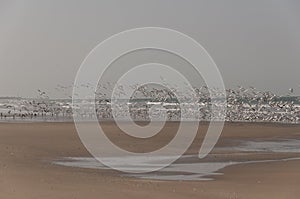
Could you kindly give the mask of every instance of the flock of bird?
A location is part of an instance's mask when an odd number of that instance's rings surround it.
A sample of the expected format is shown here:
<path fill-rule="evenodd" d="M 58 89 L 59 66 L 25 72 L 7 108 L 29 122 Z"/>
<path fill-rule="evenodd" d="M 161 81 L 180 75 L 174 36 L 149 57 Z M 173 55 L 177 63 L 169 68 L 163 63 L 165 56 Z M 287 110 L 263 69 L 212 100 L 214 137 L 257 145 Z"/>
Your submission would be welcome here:
<path fill-rule="evenodd" d="M 217 109 L 221 106 L 223 102 L 218 103 L 215 99 L 213 104 L 209 94 L 213 92 L 216 98 L 220 98 L 226 97 L 226 121 L 272 122 L 293 123 L 300 123 L 300 98 L 292 95 L 295 89 L 289 89 L 289 95 L 285 96 L 280 96 L 268 91 L 263 92 L 258 90 L 253 87 L 248 88 L 238 87 L 238 89 L 226 89 L 226 96 L 217 90 L 209 89 L 205 86 L 198 88 L 193 88 L 193 96 L 180 93 L 177 88 L 157 87 L 134 85 L 130 87 L 135 91 L 129 100 L 124 99 L 126 92 L 125 86 L 121 85 L 116 86 L 116 95 L 118 99 L 109 100 L 107 96 L 109 96 L 113 87 L 111 83 L 100 85 L 97 89 L 88 84 L 79 86 L 89 89 L 95 89 L 95 93 L 96 99 L 91 101 L 82 98 L 82 102 L 87 104 L 96 102 L 96 112 L 99 120 L 112 120 L 116 114 L 118 118 L 129 116 L 134 120 L 164 119 L 164 115 L 167 120 L 180 120 L 183 115 L 180 102 L 188 103 L 196 103 L 198 108 L 194 110 L 195 106 L 190 106 L 184 116 L 192 118 L 196 116 L 200 120 L 208 121 L 212 118 L 211 111 L 212 106 Z M 55 120 L 61 120 L 72 119 L 73 109 L 71 99 L 57 100 L 51 100 L 47 92 L 37 89 L 38 97 L 35 99 L 4 99 L 0 100 L 0 120 L 20 119 L 24 120 L 28 119 Z M 67 93 L 67 90 L 73 88 L 64 86 L 58 85 L 55 91 L 61 91 Z M 79 116 L 83 119 L 89 119 L 91 113 L 87 112 Z M 112 108 L 112 101 L 114 104 L 114 112 Z"/>

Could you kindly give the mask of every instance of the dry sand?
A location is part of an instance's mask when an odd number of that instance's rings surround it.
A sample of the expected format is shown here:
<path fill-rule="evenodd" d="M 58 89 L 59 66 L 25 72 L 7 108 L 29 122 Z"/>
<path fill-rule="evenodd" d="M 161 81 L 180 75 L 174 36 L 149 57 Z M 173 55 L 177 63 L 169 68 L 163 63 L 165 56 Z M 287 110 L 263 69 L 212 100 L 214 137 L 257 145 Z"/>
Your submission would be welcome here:
<path fill-rule="evenodd" d="M 122 177 L 116 171 L 108 170 L 75 168 L 53 165 L 50 161 L 65 157 L 75 157 L 90 156 L 79 140 L 73 123 L 0 123 L 0 199 L 16 199 L 51 198 L 55 199 L 84 198 L 126 198 L 130 199 L 141 198 L 173 198 L 203 198 L 207 199 L 214 198 L 273 198 L 282 198 L 295 199 L 300 197 L 300 160 L 237 165 L 221 169 L 224 175 L 218 176 L 212 181 L 159 181 Z M 300 139 L 300 125 L 295 125 L 227 123 L 217 146 L 227 146 L 235 143 L 230 140 L 248 140 L 278 138 L 285 138 Z M 173 136 L 172 132 L 176 127 L 176 123 L 168 123 L 166 128 L 158 135 L 151 140 L 138 145 L 138 141 L 122 135 L 113 123 L 105 122 L 104 126 L 109 132 L 109 137 L 121 146 L 133 151 L 150 151 L 168 142 Z M 198 151 L 203 136 L 200 132 L 196 140 L 187 153 L 194 153 Z M 202 124 L 199 132 L 207 128 L 207 124 Z M 257 154 L 258 157 L 265 154 Z"/>

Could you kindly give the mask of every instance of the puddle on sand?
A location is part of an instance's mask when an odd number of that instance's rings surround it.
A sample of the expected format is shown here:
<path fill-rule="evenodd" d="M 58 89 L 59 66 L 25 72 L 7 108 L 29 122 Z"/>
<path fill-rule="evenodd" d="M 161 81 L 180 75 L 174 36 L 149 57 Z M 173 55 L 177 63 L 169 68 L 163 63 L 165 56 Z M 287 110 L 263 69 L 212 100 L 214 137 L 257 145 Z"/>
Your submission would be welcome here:
<path fill-rule="evenodd" d="M 221 175 L 215 172 L 225 167 L 237 163 L 233 162 L 205 162 L 197 163 L 196 164 L 194 160 L 193 163 L 174 163 L 171 165 L 158 171 L 149 173 L 143 173 L 135 174 L 137 173 L 121 174 L 124 176 L 136 177 L 145 179 L 168 180 L 210 180 L 210 178 L 205 178 L 205 176 L 212 175 Z M 123 168 L 133 172 L 142 171 L 146 171 L 149 169 L 160 167 L 159 160 L 172 157 L 162 156 L 153 158 L 149 162 L 149 158 L 145 158 L 145 162 L 137 164 L 133 167 L 128 167 L 125 163 L 135 158 L 131 157 L 127 157 L 111 158 L 113 162 L 117 164 Z M 54 164 L 59 165 L 73 167 L 87 168 L 94 169 L 110 169 L 93 158 L 83 158 L 81 157 L 77 158 L 73 158 L 69 157 L 59 161 L 55 161 Z M 195 155 L 193 156 L 187 155 L 180 158 L 181 160 L 186 159 L 195 159 L 199 157 Z"/>
<path fill-rule="evenodd" d="M 265 141 L 267 140 L 261 141 L 252 141 L 242 142 L 239 146 L 233 147 L 231 148 L 238 151 L 260 152 L 266 152 L 285 153 L 300 153 L 300 140 L 294 139 L 277 139 L 279 140 Z"/>
<path fill-rule="evenodd" d="M 120 174 L 124 176 L 135 177 L 143 179 L 162 180 L 191 181 L 195 181 L 212 180 L 212 176 L 217 175 L 222 175 L 218 171 L 228 166 L 240 164 L 262 163 L 269 162 L 296 160 L 300 160 L 300 156 L 295 158 L 290 158 L 271 160 L 270 159 L 264 160 L 241 161 L 231 162 L 230 161 L 218 162 L 200 162 L 197 155 L 186 155 L 179 158 L 185 163 L 174 163 L 171 165 L 158 171 L 149 173 L 140 173 L 138 174 L 134 173 Z M 219 148 L 217 149 L 227 151 L 228 149 L 238 151 L 266 152 L 281 153 L 300 153 L 300 140 L 288 139 L 280 139 L 282 140 L 270 141 L 251 141 L 241 142 L 240 146 Z M 135 172 L 140 171 L 145 171 L 150 168 L 155 168 L 160 167 L 160 160 L 168 159 L 173 157 L 167 156 L 160 156 L 149 159 L 149 157 L 139 157 L 139 158 L 127 156 L 128 157 L 119 157 L 107 158 L 107 161 L 113 162 L 114 164 Z M 61 160 L 52 162 L 55 164 L 64 166 L 97 169 L 110 169 L 93 158 L 81 157 L 68 157 Z M 134 167 L 130 167 L 126 164 L 127 162 L 136 163 Z M 223 153 L 224 156 L 229 154 Z M 210 178 L 206 177 L 210 175 Z"/>

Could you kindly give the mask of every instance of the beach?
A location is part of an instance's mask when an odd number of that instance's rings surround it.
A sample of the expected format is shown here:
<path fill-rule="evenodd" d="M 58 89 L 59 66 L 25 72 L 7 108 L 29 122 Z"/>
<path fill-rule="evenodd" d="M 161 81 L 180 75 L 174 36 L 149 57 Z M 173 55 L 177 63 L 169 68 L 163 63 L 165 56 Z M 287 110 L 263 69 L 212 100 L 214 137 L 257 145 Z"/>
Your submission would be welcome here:
<path fill-rule="evenodd" d="M 300 194 L 300 26 L 300 1 L 196 1 L 188 2 L 176 0 L 156 1 L 38 1 L 29 0 L 25 1 L 0 1 L 0 149 L 0 199 L 201 199 L 300 199 Z"/>
<path fill-rule="evenodd" d="M 209 199 L 226 198 L 298 198 L 300 191 L 299 187 L 300 179 L 300 154 L 291 141 L 300 140 L 300 126 L 289 124 L 259 123 L 226 123 L 221 136 L 215 148 L 205 160 L 198 160 L 208 162 L 240 162 L 225 167 L 217 171 L 218 175 L 206 176 L 210 180 L 173 180 L 149 179 L 134 177 L 109 169 L 102 169 L 75 167 L 56 164 L 57 161 L 65 161 L 66 157 L 91 157 L 79 139 L 74 124 L 70 122 L 54 122 L 44 123 L 40 122 L 26 123 L 0 123 L 0 198 L 10 199 L 27 198 L 133 198 L 205 198 Z M 150 141 L 145 141 L 140 144 L 135 140 L 127 137 L 121 133 L 113 122 L 104 122 L 102 125 L 107 131 L 111 140 L 131 151 L 145 152 L 157 149 L 172 139 L 177 127 L 177 122 L 168 122 L 162 132 Z M 202 131 L 207 130 L 207 123 L 201 123 L 199 132 L 194 142 L 185 154 L 192 155 L 198 152 L 204 135 Z M 257 151 L 247 150 L 247 145 L 258 141 L 268 143 Z M 282 152 L 280 146 L 276 148 L 269 147 L 270 143 L 279 143 L 283 140 L 287 140 L 288 145 Z M 196 161 L 192 158 L 185 161 Z M 242 146 L 241 143 L 249 143 Z"/>

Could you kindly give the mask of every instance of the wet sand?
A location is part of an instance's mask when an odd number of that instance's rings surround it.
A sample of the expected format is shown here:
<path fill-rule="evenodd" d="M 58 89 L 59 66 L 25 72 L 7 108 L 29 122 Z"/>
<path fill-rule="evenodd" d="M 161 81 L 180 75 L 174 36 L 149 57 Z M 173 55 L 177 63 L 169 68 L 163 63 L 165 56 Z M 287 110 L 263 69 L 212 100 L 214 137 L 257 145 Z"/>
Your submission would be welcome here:
<path fill-rule="evenodd" d="M 77 135 L 74 124 L 70 123 L 0 123 L 0 198 L 10 199 L 23 198 L 128 198 L 132 199 L 139 198 L 231 198 L 299 198 L 300 192 L 299 186 L 300 182 L 300 161 L 298 160 L 232 165 L 220 170 L 223 175 L 212 176 L 214 180 L 208 181 L 173 181 L 153 180 L 125 177 L 116 171 L 99 169 L 87 169 L 61 166 L 53 164 L 53 160 L 61 159 L 67 157 L 91 157 L 81 143 Z M 207 160 L 222 159 L 234 161 L 276 159 L 291 157 L 300 157 L 299 153 L 279 153 L 257 152 L 233 152 L 225 156 L 220 152 L 218 148 L 235 147 L 241 141 L 292 139 L 300 139 L 300 125 L 273 124 L 227 123 L 215 150 L 206 158 Z M 139 142 L 140 140 L 130 138 L 120 132 L 113 123 L 105 122 L 103 124 L 111 139 L 120 146 L 132 151 L 145 152 L 157 149 L 172 139 L 174 130 L 176 130 L 176 123 L 168 123 L 161 133 L 148 141 Z M 185 154 L 197 154 L 207 125 L 202 123 L 196 140 Z"/>

